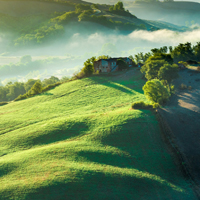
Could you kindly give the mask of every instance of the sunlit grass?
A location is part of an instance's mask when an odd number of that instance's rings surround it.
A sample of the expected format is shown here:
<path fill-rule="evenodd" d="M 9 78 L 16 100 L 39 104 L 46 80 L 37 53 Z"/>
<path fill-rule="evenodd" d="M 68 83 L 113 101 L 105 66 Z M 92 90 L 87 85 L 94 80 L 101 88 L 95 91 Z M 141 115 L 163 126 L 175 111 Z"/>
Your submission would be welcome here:
<path fill-rule="evenodd" d="M 99 76 L 75 81 L 64 84 L 47 92 L 51 95 L 42 94 L 32 98 L 13 103 L 0 107 L 0 199 L 88 199 L 184 199 L 195 199 L 193 192 L 169 153 L 161 135 L 158 123 L 152 111 L 138 110 L 129 110 L 133 102 L 140 100 L 147 102 L 141 88 L 144 83 L 139 73 L 136 69 L 133 76 L 117 76 L 103 77 Z"/>

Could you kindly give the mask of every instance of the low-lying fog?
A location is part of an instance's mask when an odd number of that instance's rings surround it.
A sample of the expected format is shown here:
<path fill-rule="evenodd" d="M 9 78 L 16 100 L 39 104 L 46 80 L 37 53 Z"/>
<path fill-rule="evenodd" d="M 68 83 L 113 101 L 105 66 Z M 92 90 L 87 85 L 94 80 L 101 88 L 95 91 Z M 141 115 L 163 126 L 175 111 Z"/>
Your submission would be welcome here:
<path fill-rule="evenodd" d="M 4 39 L 0 38 L 0 51 L 4 52 L 0 57 L 0 78 L 3 84 L 5 84 L 9 81 L 17 81 L 15 80 L 25 81 L 31 78 L 38 78 L 42 79 L 50 77 L 52 75 L 56 76 L 60 78 L 63 76 L 72 76 L 72 73 L 82 68 L 84 61 L 92 56 L 107 55 L 114 57 L 127 56 L 134 55 L 140 52 L 148 52 L 150 49 L 163 46 L 174 46 L 180 43 L 190 42 L 193 44 L 200 41 L 200 29 L 195 30 L 188 32 L 176 32 L 168 30 L 160 30 L 152 32 L 144 31 L 135 31 L 129 34 L 123 34 L 117 31 L 118 30 L 112 31 L 110 29 L 102 28 L 102 31 L 95 31 L 88 33 L 86 32 L 87 26 L 84 31 L 80 31 L 80 29 L 72 30 L 66 30 L 66 36 L 61 39 L 51 42 L 51 44 L 38 47 L 31 47 L 24 49 L 7 52 L 3 51 L 5 46 L 5 42 Z M 33 58 L 27 63 L 21 63 L 20 58 L 25 55 L 29 55 Z"/>

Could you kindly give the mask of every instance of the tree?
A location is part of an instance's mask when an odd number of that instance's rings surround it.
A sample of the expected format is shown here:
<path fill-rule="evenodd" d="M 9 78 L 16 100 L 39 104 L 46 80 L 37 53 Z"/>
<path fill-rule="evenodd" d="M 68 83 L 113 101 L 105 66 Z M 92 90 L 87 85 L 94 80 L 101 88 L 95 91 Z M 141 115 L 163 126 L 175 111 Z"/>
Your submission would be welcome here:
<path fill-rule="evenodd" d="M 109 11 L 125 11 L 124 7 L 123 2 L 120 1 L 113 6 L 115 7 L 111 6 L 109 9 Z"/>
<path fill-rule="evenodd" d="M 132 65 L 133 67 L 137 67 L 136 63 L 132 55 L 130 55 L 129 58 L 130 59 L 132 60 Z"/>
<path fill-rule="evenodd" d="M 157 103 L 162 104 L 168 100 L 170 96 L 170 92 L 168 91 L 167 87 L 165 87 L 161 81 L 157 79 L 152 79 L 154 80 L 147 81 L 145 85 L 144 85 L 142 89 L 143 89 L 144 93 L 147 97 L 148 99 L 154 103 Z"/>
<path fill-rule="evenodd" d="M 25 84 L 24 87 L 26 91 L 27 93 L 37 81 L 38 80 L 33 79 L 29 79 Z"/>
<path fill-rule="evenodd" d="M 194 50 L 191 45 L 192 44 L 188 42 L 184 44 L 181 43 L 177 46 L 175 47 L 171 53 L 172 59 L 173 57 L 174 62 L 179 63 L 177 62 L 182 61 L 193 60 L 195 58 L 194 51 Z"/>
<path fill-rule="evenodd" d="M 192 48 L 194 49 L 195 59 L 198 61 L 200 61 L 200 42 L 199 42 Z"/>
<path fill-rule="evenodd" d="M 115 4 L 113 10 L 117 10 L 124 11 L 125 10 L 123 4 L 123 2 L 119 1 L 119 2 Z"/>
<path fill-rule="evenodd" d="M 42 91 L 42 86 L 41 82 L 37 81 L 38 82 L 34 82 L 36 83 L 34 84 L 29 92 L 29 93 L 34 95 L 37 94 L 41 93 Z"/>
<path fill-rule="evenodd" d="M 60 81 L 57 77 L 53 76 L 52 76 L 48 79 L 44 79 L 42 82 L 43 87 L 44 86 L 48 86 L 48 85 L 56 83 Z"/>
<path fill-rule="evenodd" d="M 84 62 L 84 66 L 79 74 L 79 75 L 83 76 L 87 76 L 85 77 L 90 76 L 94 73 L 94 63 L 96 59 L 96 57 L 92 57 L 88 59 Z"/>
<path fill-rule="evenodd" d="M 107 59 L 112 58 L 108 55 L 103 55 L 99 56 L 95 59 L 98 60 L 103 59 Z"/>
<path fill-rule="evenodd" d="M 158 72 L 160 69 L 164 64 L 169 64 L 164 60 L 153 60 L 151 56 L 145 63 L 146 64 L 142 66 L 141 71 L 143 73 L 145 73 L 145 76 L 147 80 L 151 80 L 157 78 L 158 78 Z"/>
<path fill-rule="evenodd" d="M 83 73 L 87 78 L 87 76 L 91 76 L 93 74 L 94 70 L 94 66 L 92 64 L 88 63 L 86 64 L 85 65 L 81 71 L 82 73 L 83 71 Z"/>
<path fill-rule="evenodd" d="M 160 53 L 159 54 L 160 50 L 152 49 L 151 51 L 155 53 L 151 56 L 149 55 L 151 54 L 147 54 L 147 57 L 148 58 L 143 66 L 142 65 L 141 72 L 145 74 L 145 77 L 149 80 L 153 79 L 158 78 L 158 72 L 163 65 L 166 64 L 173 64 L 173 60 L 170 54 Z M 163 52 L 164 51 L 166 51 L 166 49 L 164 50 L 164 46 L 163 48 Z M 142 58 L 145 59 L 146 59 L 146 58 Z"/>
<path fill-rule="evenodd" d="M 117 62 L 117 63 L 119 70 L 127 69 L 129 67 L 127 63 L 122 59 L 118 59 Z"/>
<path fill-rule="evenodd" d="M 173 65 L 167 64 L 165 64 L 159 69 L 158 74 L 158 78 L 161 80 L 165 80 L 169 83 L 174 79 L 178 78 L 178 65 L 174 64 Z"/>

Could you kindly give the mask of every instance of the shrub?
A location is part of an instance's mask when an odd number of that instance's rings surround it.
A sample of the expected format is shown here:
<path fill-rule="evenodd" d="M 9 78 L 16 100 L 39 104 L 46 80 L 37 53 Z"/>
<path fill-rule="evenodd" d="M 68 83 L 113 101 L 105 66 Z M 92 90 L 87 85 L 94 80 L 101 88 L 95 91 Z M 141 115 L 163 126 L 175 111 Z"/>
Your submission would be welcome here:
<path fill-rule="evenodd" d="M 185 90 L 183 89 L 187 89 L 187 86 L 186 85 L 182 83 L 180 86 L 180 89 Z"/>
<path fill-rule="evenodd" d="M 132 108 L 135 109 L 152 109 L 153 107 L 153 106 L 142 101 L 138 101 L 140 102 L 136 102 L 132 104 Z"/>
<path fill-rule="evenodd" d="M 45 92 L 61 84 L 61 82 L 56 82 L 58 83 L 51 84 L 43 88 L 42 87 L 40 82 L 36 82 L 33 86 L 26 94 L 20 95 L 13 101 L 17 101 L 25 99 L 33 96 L 42 92 Z"/>
<path fill-rule="evenodd" d="M 183 64 L 185 68 L 186 67 L 188 66 L 188 63 L 183 61 L 179 61 L 178 64 Z"/>
<path fill-rule="evenodd" d="M 191 90 L 192 90 L 192 86 L 188 86 L 188 89 Z"/>
<path fill-rule="evenodd" d="M 23 95 L 19 95 L 16 99 L 13 100 L 16 101 L 22 100 L 27 98 L 28 98 L 28 97 L 27 93 Z"/>
<path fill-rule="evenodd" d="M 154 103 L 153 105 L 153 109 L 156 109 L 160 107 L 161 106 L 157 103 Z"/>
<path fill-rule="evenodd" d="M 32 94 L 34 94 L 32 95 L 38 94 L 42 92 L 42 84 L 39 82 L 37 82 L 32 86 L 31 91 L 32 92 L 28 91 Z"/>
<path fill-rule="evenodd" d="M 0 102 L 0 106 L 2 106 L 8 104 L 8 102 Z"/>
<path fill-rule="evenodd" d="M 61 84 L 60 82 L 57 82 L 59 83 L 51 84 L 47 86 L 42 89 L 42 92 L 45 92 Z"/>

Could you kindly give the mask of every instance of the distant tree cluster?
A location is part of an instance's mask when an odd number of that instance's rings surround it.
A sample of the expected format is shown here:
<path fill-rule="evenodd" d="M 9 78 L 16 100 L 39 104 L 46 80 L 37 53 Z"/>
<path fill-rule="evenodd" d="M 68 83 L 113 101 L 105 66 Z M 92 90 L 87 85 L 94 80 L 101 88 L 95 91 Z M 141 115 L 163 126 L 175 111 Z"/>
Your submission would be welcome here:
<path fill-rule="evenodd" d="M 117 15 L 128 16 L 128 17 L 132 17 L 137 18 L 135 16 L 131 14 L 128 10 L 125 10 L 123 3 L 124 2 L 119 1 L 119 2 L 115 4 L 115 5 L 110 7 L 109 10 L 109 12 L 111 12 Z"/>
<path fill-rule="evenodd" d="M 154 56 L 158 55 L 171 64 L 176 63 L 177 65 L 180 61 L 184 61 L 185 62 L 191 60 L 198 62 L 200 62 L 200 42 L 197 42 L 197 44 L 192 46 L 192 44 L 188 42 L 184 44 L 181 43 L 177 46 L 174 47 L 170 46 L 169 47 L 165 46 L 164 47 L 151 49 L 151 52 L 145 53 L 145 54 L 141 52 L 141 53 L 136 54 L 134 60 L 138 63 L 145 63 L 149 57 L 154 55 Z"/>
<path fill-rule="evenodd" d="M 17 98 L 19 99 L 23 99 L 40 93 L 48 90 L 57 85 L 62 84 L 60 83 L 68 80 L 68 78 L 64 78 L 60 80 L 56 77 L 52 76 L 51 77 L 42 81 L 33 79 L 30 79 L 26 82 L 13 82 L 15 83 L 10 82 L 8 83 L 4 86 L 0 86 L 0 102 L 4 102 L 13 100 Z"/>
<path fill-rule="evenodd" d="M 119 1 L 119 2 L 115 4 L 115 5 L 110 7 L 109 10 L 110 11 L 125 11 L 124 7 L 123 2 Z"/>

